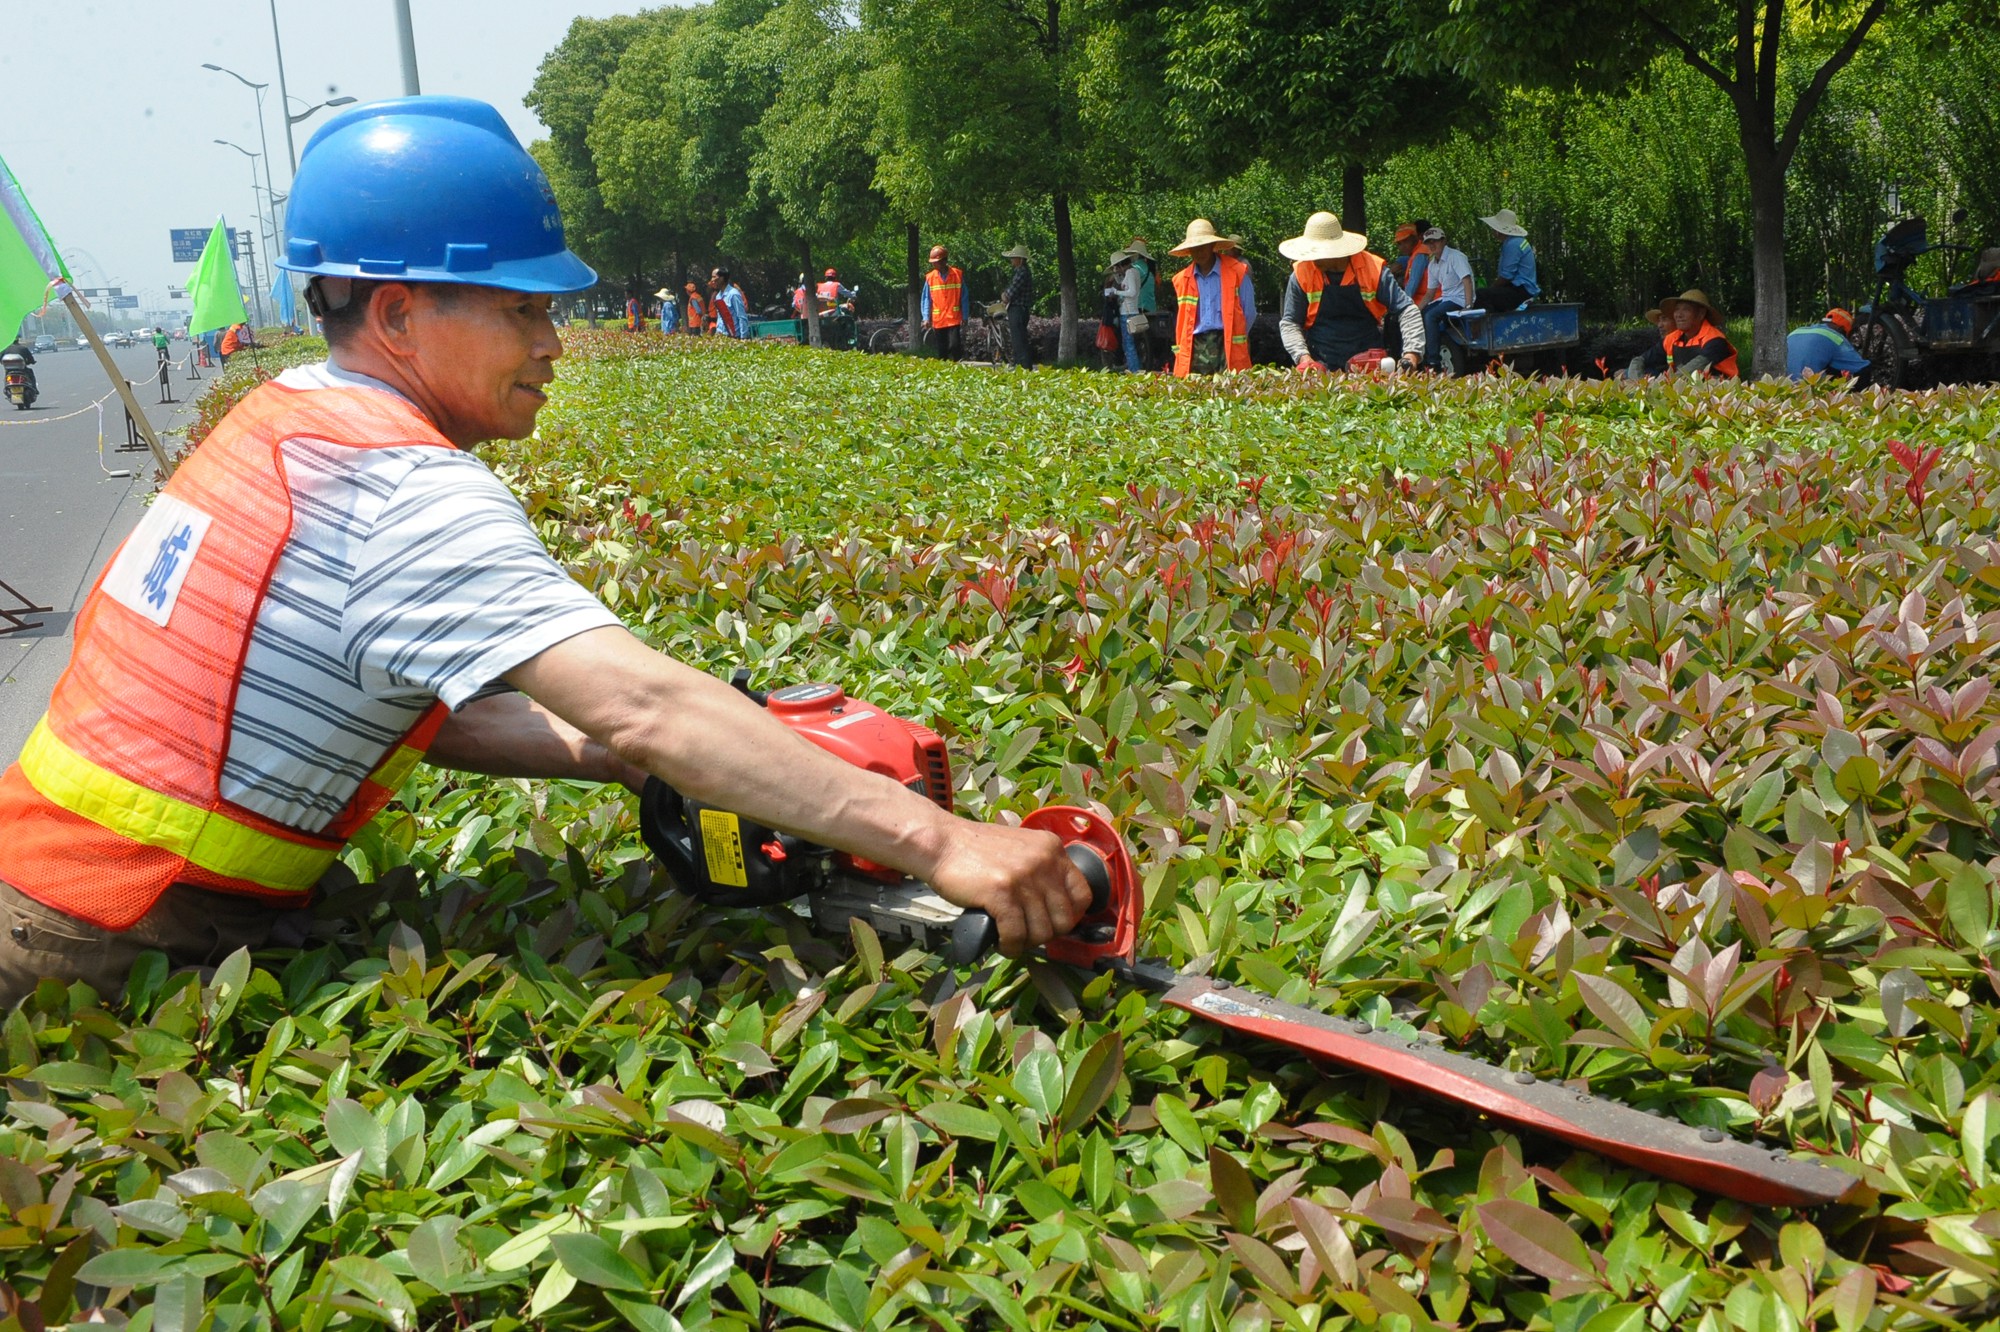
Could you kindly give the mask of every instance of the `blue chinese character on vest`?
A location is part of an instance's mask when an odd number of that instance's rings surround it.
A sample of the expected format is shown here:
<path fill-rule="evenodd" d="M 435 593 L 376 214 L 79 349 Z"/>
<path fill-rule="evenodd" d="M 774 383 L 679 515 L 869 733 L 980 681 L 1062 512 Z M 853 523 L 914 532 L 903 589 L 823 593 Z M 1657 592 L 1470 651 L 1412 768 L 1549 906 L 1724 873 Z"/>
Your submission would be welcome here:
<path fill-rule="evenodd" d="M 192 538 L 192 525 L 184 524 L 177 532 L 162 540 L 154 562 L 143 581 L 146 600 L 157 608 L 163 608 L 166 604 L 169 588 L 180 562 L 181 553 L 187 549 Z"/>

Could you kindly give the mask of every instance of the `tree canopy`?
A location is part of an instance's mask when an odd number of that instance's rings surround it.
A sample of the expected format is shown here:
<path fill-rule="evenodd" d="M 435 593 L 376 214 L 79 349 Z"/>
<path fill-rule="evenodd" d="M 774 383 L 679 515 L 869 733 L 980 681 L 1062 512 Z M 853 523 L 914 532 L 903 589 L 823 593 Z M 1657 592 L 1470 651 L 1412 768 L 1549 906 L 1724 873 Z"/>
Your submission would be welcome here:
<path fill-rule="evenodd" d="M 1063 316 L 1067 355 L 1089 281 L 1075 256 L 1107 254 L 1135 233 L 1168 238 L 1197 213 L 1249 238 L 1245 253 L 1261 267 L 1313 209 L 1338 210 L 1386 252 L 1394 223 L 1422 214 L 1455 228 L 1478 263 L 1491 262 L 1478 216 L 1515 207 L 1542 257 L 1547 292 L 1592 304 L 1594 317 L 1629 316 L 1686 285 L 1701 285 L 1731 309 L 1755 308 L 1759 368 L 1779 353 L 1785 322 L 1825 300 L 1866 298 L 1869 246 L 1897 210 L 1969 211 L 1961 241 L 2000 235 L 2000 166 L 1991 150 L 2000 101 L 1990 70 L 2000 51 L 1992 20 L 1962 0 L 1695 0 L 1675 6 L 1601 6 L 1585 0 L 1299 0 L 723 0 L 710 6 L 575 21 L 526 99 L 551 131 L 538 146 L 579 250 L 619 286 L 638 286 L 725 258 L 750 275 L 754 302 L 780 300 L 802 260 L 839 264 L 876 293 L 914 290 L 919 239 L 948 241 L 976 300 L 998 293 L 1001 249 L 1023 242 L 1057 270 L 1041 312 Z"/>

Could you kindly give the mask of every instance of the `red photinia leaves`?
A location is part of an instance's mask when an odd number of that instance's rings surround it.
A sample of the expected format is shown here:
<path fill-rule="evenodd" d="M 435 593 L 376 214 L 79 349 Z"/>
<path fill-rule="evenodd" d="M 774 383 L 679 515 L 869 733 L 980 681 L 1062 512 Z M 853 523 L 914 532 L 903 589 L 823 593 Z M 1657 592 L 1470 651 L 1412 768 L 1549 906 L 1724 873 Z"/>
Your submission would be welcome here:
<path fill-rule="evenodd" d="M 1907 1217 L 1976 1218 L 1994 1184 L 1975 1142 L 1994 1082 L 1995 750 L 2000 704 L 1983 691 L 2000 641 L 2000 525 L 1975 480 L 2000 462 L 1980 425 L 2000 394 L 1811 396 L 1782 386 L 1360 385 L 1126 385 L 1084 375 L 1023 380 L 893 359 L 700 349 L 574 366 L 541 437 L 497 454 L 562 558 L 664 650 L 713 670 L 749 664 L 762 684 L 825 678 L 948 735 L 963 809 L 997 817 L 1051 802 L 1102 803 L 1130 837 L 1147 882 L 1147 949 L 1600 1093 L 1852 1162 Z M 1430 1170 L 1425 1159 L 1494 1142 L 1490 1126 L 1400 1113 L 1369 1087 L 1217 1048 L 1114 998 L 1029 978 L 959 998 L 943 1048 L 931 1042 L 919 963 L 840 958 L 794 940 L 757 967 L 694 913 L 631 928 L 548 996 L 577 1033 L 537 1089 L 554 1118 L 570 1113 L 562 1087 L 600 1079 L 643 1107 L 657 1088 L 594 1052 L 585 999 L 625 965 L 687 978 L 663 1026 L 676 1082 L 717 1072 L 733 1138 L 771 1165 L 747 1200 L 740 1171 L 712 1188 L 740 1256 L 768 1238 L 756 1208 L 832 1199 L 836 1219 L 768 1240 L 772 1289 L 831 1290 L 821 1257 L 851 1251 L 857 1225 L 875 1259 L 915 1241 L 874 1230 L 914 1207 L 970 1236 L 950 1260 L 1027 1306 L 1026 1323 L 1102 1309 L 1135 1326 L 1174 1325 L 1190 1289 L 1221 1291 L 1213 1318 L 1382 1317 L 1464 1326 L 1585 1318 L 1761 1321 L 1781 1285 L 1802 1323 L 1863 1312 L 1872 1215 L 1804 1248 L 1792 1217 L 1745 1219 L 1671 1185 L 1635 1204 L 1636 1177 L 1580 1155 L 1527 1169 Z M 509 823 L 500 795 L 437 787 L 412 853 L 472 879 Z M 1094 1120 L 1057 1134 L 1092 1043 L 1116 1029 L 1129 1057 Z M 1924 522 L 1887 438 L 1964 448 L 1966 467 L 1924 475 Z M 851 1100 L 899 1108 L 830 1148 L 788 1136 Z M 581 861 L 626 828 L 608 801 L 594 823 L 561 818 Z M 564 954 L 561 930 L 604 931 L 589 895 L 516 985 Z M 822 1082 L 784 1102 L 793 1064 L 824 1045 Z M 700 1227 L 626 1235 L 621 1253 L 682 1242 Z M 1649 1309 L 1666 1269 L 1688 1280 L 1670 1314 Z M 1022 1074 L 1030 1030 L 1064 1045 Z M 623 503 L 673 519 L 634 535 Z M 475 806 L 495 825 L 452 846 Z M 603 536 L 634 548 L 627 560 L 592 552 Z"/>

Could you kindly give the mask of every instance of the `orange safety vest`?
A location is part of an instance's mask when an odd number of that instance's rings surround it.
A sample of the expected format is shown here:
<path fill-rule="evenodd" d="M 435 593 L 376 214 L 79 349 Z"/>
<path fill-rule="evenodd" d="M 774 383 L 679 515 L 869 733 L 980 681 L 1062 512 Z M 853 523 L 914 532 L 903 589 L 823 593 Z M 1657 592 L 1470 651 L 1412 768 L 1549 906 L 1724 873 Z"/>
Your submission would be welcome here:
<path fill-rule="evenodd" d="M 73 656 L 17 762 L 0 775 L 0 878 L 34 899 L 103 929 L 130 929 L 173 884 L 186 884 L 299 906 L 348 840 L 382 810 L 419 760 L 448 714 L 436 704 L 386 753 L 341 814 L 319 832 L 289 827 L 232 804 L 219 792 L 243 665 L 262 601 L 293 524 L 293 505 L 279 444 L 296 436 L 334 441 L 353 449 L 451 445 L 412 405 L 368 388 L 293 390 L 270 382 L 239 403 L 171 478 L 152 510 L 94 587 L 77 618 Z"/>
<path fill-rule="evenodd" d="M 1247 330 L 1239 296 L 1242 278 L 1249 268 L 1244 261 L 1228 255 L 1218 255 L 1217 261 L 1222 288 L 1221 309 L 1226 352 L 1226 369 L 1246 370 L 1251 366 Z M 1174 375 L 1186 378 L 1191 372 L 1193 338 L 1198 315 L 1198 295 L 1195 265 L 1191 263 L 1174 275 L 1173 286 L 1177 296 L 1178 308 L 1174 350 Z"/>
<path fill-rule="evenodd" d="M 241 341 L 238 331 L 238 326 L 229 326 L 222 335 L 218 345 L 218 352 L 225 357 L 233 354 L 241 348 Z"/>
<path fill-rule="evenodd" d="M 815 289 L 822 313 L 829 312 L 836 307 L 840 299 L 840 282 L 836 279 L 826 279 L 819 283 Z"/>
<path fill-rule="evenodd" d="M 1386 317 L 1386 307 L 1378 298 L 1379 282 L 1386 261 L 1365 250 L 1350 257 L 1340 285 L 1360 287 L 1359 295 L 1378 323 Z M 1304 327 L 1311 328 L 1317 318 L 1326 281 L 1324 272 L 1315 261 L 1300 261 L 1293 264 L 1293 272 L 1308 302 Z"/>
<path fill-rule="evenodd" d="M 1670 330 L 1663 339 L 1663 346 L 1670 371 L 1674 367 L 1676 349 L 1684 345 L 1698 346 L 1714 339 L 1721 339 L 1724 335 L 1705 319 L 1693 334 L 1683 334 L 1677 329 Z M 1739 367 L 1738 356 L 1732 346 L 1730 354 L 1726 360 L 1716 363 L 1711 369 L 1711 373 L 1720 377 L 1739 378 Z"/>
<path fill-rule="evenodd" d="M 963 322 L 962 301 L 962 271 L 954 266 L 941 273 L 934 268 L 927 272 L 926 279 L 931 299 L 931 326 L 935 329 L 946 329 L 960 326 Z"/>
<path fill-rule="evenodd" d="M 698 295 L 690 294 L 687 298 L 687 329 L 690 334 L 701 334 L 704 324 L 704 303 Z"/>
<path fill-rule="evenodd" d="M 644 317 L 643 308 L 638 300 L 634 298 L 628 300 L 627 309 L 627 331 L 644 331 Z"/>

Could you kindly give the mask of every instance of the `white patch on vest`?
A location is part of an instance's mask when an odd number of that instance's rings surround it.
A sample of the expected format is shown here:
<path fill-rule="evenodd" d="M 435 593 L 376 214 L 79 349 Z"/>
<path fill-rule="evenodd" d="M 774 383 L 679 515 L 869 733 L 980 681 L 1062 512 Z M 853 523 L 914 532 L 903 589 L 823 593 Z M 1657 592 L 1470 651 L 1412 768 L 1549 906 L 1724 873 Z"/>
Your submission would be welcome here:
<path fill-rule="evenodd" d="M 103 594 L 161 627 L 166 626 L 211 522 L 211 517 L 176 497 L 161 494 L 124 544 L 102 583 Z"/>

